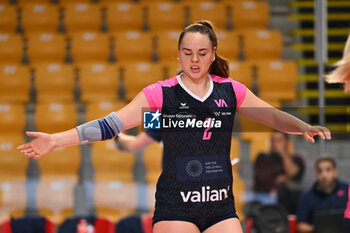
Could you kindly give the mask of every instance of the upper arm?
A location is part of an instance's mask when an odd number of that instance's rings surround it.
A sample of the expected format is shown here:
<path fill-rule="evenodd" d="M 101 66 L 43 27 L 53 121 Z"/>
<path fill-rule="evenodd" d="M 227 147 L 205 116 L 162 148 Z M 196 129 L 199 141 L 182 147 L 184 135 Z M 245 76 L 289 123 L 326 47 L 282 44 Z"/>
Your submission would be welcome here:
<path fill-rule="evenodd" d="M 161 84 L 157 83 L 150 85 L 146 87 L 127 105 L 116 113 L 118 114 L 124 124 L 125 129 L 131 128 L 141 124 L 142 120 L 143 112 L 144 108 L 150 109 L 153 111 L 157 110 L 161 110 L 162 105 L 163 101 L 163 97 Z"/>
<path fill-rule="evenodd" d="M 124 128 L 127 129 L 134 127 L 141 124 L 142 122 L 142 109 L 144 108 L 148 108 L 149 106 L 148 102 L 144 93 L 140 92 L 131 102 L 121 109 L 116 112 L 124 124 Z"/>
<path fill-rule="evenodd" d="M 244 114 L 245 113 L 244 110 L 251 108 L 268 108 L 268 107 L 272 108 L 272 106 L 264 101 L 258 97 L 248 89 L 246 91 L 245 97 L 242 102 L 238 109 L 238 111 L 240 114 Z"/>

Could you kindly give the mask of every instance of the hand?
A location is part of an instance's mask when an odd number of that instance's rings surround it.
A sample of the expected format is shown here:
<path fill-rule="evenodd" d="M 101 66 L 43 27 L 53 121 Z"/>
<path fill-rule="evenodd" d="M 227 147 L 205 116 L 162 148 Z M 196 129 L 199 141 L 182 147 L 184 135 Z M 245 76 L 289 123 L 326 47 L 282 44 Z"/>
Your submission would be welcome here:
<path fill-rule="evenodd" d="M 55 142 L 53 136 L 49 134 L 38 132 L 27 132 L 25 133 L 29 136 L 34 137 L 36 138 L 30 142 L 17 147 L 17 151 L 18 149 L 25 157 L 37 159 L 45 155 L 51 151 L 55 148 Z"/>
<path fill-rule="evenodd" d="M 318 126 L 310 126 L 303 134 L 305 139 L 308 141 L 312 143 L 316 142 L 315 141 L 313 137 L 317 135 L 323 139 L 326 140 L 331 140 L 331 133 L 326 127 Z"/>
<path fill-rule="evenodd" d="M 275 185 L 278 186 L 282 183 L 286 181 L 287 180 L 287 176 L 285 175 L 278 175 L 275 180 Z"/>

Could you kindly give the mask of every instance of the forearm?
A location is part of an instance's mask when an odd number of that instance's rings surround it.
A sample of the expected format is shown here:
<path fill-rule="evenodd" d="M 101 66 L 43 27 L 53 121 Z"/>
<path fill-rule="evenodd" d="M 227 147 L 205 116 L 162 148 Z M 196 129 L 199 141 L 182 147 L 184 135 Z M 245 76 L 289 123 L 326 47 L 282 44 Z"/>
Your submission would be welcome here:
<path fill-rule="evenodd" d="M 295 117 L 287 113 L 274 108 L 269 108 L 266 114 L 270 115 L 272 117 L 269 119 L 267 119 L 267 125 L 273 128 L 283 132 L 294 134 L 304 134 L 302 133 L 309 131 L 307 130 L 311 127 L 310 125 Z"/>
<path fill-rule="evenodd" d="M 74 128 L 67 131 L 51 134 L 51 136 L 53 140 L 55 148 L 60 147 L 70 146 L 75 145 L 79 145 L 80 143 L 78 133 L 76 128 Z"/>
<path fill-rule="evenodd" d="M 313 225 L 311 225 L 307 223 L 301 222 L 303 223 L 298 223 L 297 229 L 298 233 L 312 233 L 314 229 Z"/>
<path fill-rule="evenodd" d="M 237 110 L 239 114 L 250 119 L 258 122 L 280 131 L 288 133 L 298 134 L 302 134 L 306 132 L 312 126 L 291 115 L 275 108 L 270 105 L 254 95 L 251 91 L 247 90 L 246 96 L 243 102 L 238 110 Z"/>

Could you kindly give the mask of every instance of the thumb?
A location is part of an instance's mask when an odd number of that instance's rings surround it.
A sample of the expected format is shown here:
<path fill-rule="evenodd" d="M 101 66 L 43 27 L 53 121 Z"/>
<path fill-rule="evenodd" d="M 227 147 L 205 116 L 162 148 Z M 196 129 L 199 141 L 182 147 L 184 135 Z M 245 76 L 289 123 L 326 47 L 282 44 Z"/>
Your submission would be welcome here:
<path fill-rule="evenodd" d="M 35 132 L 27 131 L 26 134 L 27 135 L 31 137 L 38 137 L 40 134 L 40 132 Z"/>

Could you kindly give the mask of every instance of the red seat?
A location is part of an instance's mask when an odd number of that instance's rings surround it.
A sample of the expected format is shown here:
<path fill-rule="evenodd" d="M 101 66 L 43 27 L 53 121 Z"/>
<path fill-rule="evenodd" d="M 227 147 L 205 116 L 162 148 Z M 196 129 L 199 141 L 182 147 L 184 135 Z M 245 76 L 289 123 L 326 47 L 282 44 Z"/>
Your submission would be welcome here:
<path fill-rule="evenodd" d="M 97 218 L 95 221 L 95 233 L 115 233 L 115 225 L 112 221 L 105 219 L 101 218 Z"/>
<path fill-rule="evenodd" d="M 143 214 L 141 217 L 141 222 L 142 228 L 144 232 L 145 233 L 152 233 L 152 219 L 153 215 L 151 214 Z"/>

